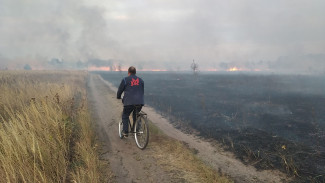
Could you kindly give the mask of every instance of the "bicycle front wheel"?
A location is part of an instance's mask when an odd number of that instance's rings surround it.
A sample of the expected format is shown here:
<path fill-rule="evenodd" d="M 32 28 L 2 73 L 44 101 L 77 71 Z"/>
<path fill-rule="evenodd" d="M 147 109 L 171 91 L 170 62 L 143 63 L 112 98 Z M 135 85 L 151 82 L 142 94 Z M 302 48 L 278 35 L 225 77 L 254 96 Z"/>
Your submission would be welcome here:
<path fill-rule="evenodd" d="M 122 135 L 123 126 L 123 122 L 121 122 L 123 121 L 119 122 L 119 136 L 121 139 L 125 136 Z"/>
<path fill-rule="evenodd" d="M 139 149 L 140 148 L 141 150 L 145 149 L 149 141 L 149 129 L 148 122 L 146 118 L 142 116 L 139 116 L 137 120 L 134 128 L 135 134 L 134 132 L 135 141 Z"/>

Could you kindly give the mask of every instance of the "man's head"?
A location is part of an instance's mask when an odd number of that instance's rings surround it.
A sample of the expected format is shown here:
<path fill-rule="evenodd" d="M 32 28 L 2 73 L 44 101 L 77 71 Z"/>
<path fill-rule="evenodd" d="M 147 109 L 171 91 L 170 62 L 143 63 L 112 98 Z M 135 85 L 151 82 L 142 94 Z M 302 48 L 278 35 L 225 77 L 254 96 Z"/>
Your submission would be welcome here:
<path fill-rule="evenodd" d="M 130 67 L 129 67 L 128 71 L 128 75 L 135 75 L 136 73 L 136 68 L 132 66 Z"/>

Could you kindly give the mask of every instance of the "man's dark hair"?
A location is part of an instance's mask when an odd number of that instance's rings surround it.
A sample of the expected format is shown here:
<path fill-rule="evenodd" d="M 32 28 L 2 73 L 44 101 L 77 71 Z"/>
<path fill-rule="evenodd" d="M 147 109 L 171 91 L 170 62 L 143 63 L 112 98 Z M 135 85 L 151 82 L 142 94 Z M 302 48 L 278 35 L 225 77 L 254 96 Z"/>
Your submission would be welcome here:
<path fill-rule="evenodd" d="M 136 73 L 136 68 L 132 66 L 130 68 L 129 66 L 128 72 L 133 75 L 137 74 Z"/>

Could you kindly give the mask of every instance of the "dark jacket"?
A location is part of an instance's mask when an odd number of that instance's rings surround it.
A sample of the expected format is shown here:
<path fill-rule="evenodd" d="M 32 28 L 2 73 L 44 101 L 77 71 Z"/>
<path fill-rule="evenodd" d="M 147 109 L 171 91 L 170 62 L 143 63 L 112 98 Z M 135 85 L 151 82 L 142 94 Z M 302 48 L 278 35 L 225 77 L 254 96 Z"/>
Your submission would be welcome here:
<path fill-rule="evenodd" d="M 124 105 L 124 106 L 131 105 L 144 105 L 144 84 L 143 80 L 135 75 L 130 75 L 130 76 L 123 78 L 118 89 L 117 94 L 117 98 L 120 99 L 123 92 L 124 92 L 124 96 L 122 101 Z"/>

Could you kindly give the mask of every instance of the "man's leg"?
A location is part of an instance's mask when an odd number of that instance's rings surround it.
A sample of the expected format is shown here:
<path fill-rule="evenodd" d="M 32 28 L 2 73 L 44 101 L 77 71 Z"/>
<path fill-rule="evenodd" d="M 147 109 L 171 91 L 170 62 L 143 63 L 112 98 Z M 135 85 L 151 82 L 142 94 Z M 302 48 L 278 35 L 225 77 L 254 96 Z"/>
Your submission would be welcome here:
<path fill-rule="evenodd" d="M 140 112 L 142 108 L 142 106 L 138 106 L 140 107 L 136 107 L 133 111 L 132 118 L 133 116 L 133 121 L 135 124 L 136 118 L 136 114 Z M 137 111 L 136 112 L 136 110 L 137 110 Z"/>
<path fill-rule="evenodd" d="M 131 113 L 133 110 L 133 106 L 124 106 L 123 111 L 122 117 L 123 127 L 123 131 L 124 133 L 128 133 L 128 129 L 129 117 Z"/>
<path fill-rule="evenodd" d="M 137 114 L 141 111 L 142 107 L 141 105 L 140 107 L 136 107 L 133 111 L 132 118 L 133 116 L 133 121 L 135 124 L 136 118 L 136 114 Z M 137 125 L 137 133 L 141 127 L 141 120 Z"/>

